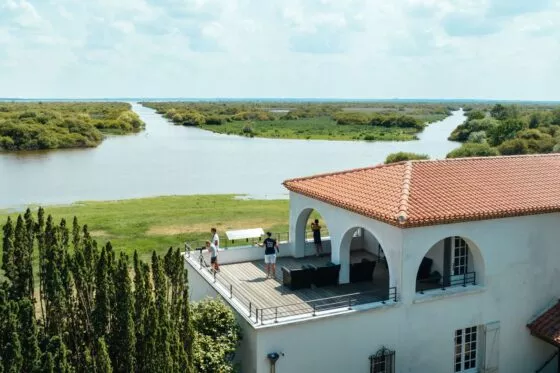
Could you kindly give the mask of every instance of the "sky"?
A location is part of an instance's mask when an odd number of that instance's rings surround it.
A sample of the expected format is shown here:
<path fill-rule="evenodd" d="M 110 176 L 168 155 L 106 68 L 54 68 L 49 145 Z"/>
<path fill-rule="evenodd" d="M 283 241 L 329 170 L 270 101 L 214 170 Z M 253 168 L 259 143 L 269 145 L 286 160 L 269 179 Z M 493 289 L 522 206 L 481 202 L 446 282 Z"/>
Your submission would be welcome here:
<path fill-rule="evenodd" d="M 0 0 L 0 97 L 49 98 L 156 97 L 255 98 L 442 98 L 528 100 L 560 100 L 560 0 Z"/>

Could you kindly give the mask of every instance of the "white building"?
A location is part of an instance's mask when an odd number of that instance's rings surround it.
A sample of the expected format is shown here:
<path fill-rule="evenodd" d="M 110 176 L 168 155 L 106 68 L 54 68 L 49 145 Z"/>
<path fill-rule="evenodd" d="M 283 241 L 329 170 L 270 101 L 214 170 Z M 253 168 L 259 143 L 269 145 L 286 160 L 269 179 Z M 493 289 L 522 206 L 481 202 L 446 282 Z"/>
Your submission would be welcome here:
<path fill-rule="evenodd" d="M 279 353 L 274 367 L 278 373 L 316 372 L 348 373 L 385 372 L 411 373 L 490 372 L 521 373 L 558 371 L 558 359 L 554 356 L 560 344 L 560 155 L 551 155 L 476 158 L 434 161 L 411 161 L 290 180 L 284 183 L 290 194 L 290 239 L 280 244 L 278 280 L 265 278 L 262 261 L 263 249 L 252 246 L 220 251 L 221 271 L 214 277 L 199 261 L 198 254 L 185 255 L 193 301 L 218 294 L 237 312 L 245 336 L 238 353 L 244 373 L 262 373 L 272 371 L 268 354 Z M 308 218 L 314 209 L 321 214 L 323 227 L 328 227 L 329 236 L 322 238 L 327 257 L 315 257 L 313 244 L 306 236 Z M 304 288 L 295 290 L 281 284 L 289 275 L 280 270 L 282 266 L 291 268 L 292 284 Z M 359 264 L 365 258 L 376 262 L 372 276 L 370 263 Z M 303 264 L 314 264 L 315 268 L 295 270 Z M 333 270 L 337 275 L 337 284 L 331 284 Z M 330 260 L 335 266 L 325 267 Z"/>

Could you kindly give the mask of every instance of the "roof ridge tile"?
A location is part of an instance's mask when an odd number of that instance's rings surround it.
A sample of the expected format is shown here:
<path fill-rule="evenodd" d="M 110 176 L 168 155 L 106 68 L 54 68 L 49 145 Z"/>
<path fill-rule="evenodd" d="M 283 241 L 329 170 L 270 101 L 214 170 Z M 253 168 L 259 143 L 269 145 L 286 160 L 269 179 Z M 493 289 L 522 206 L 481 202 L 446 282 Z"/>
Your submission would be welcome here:
<path fill-rule="evenodd" d="M 404 168 L 401 193 L 399 202 L 398 211 L 396 218 L 399 224 L 405 224 L 408 218 L 407 210 L 408 212 L 408 203 L 410 192 L 410 186 L 412 175 L 413 168 L 413 164 L 411 161 L 407 161 Z"/>

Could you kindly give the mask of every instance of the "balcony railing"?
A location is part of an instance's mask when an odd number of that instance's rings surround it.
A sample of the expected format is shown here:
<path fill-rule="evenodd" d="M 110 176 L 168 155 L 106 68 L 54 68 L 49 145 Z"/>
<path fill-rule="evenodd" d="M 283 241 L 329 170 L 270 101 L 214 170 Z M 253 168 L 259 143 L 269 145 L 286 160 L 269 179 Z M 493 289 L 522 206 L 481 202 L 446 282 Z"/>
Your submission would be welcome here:
<path fill-rule="evenodd" d="M 439 289 L 444 290 L 454 287 L 465 287 L 469 285 L 476 285 L 476 272 L 467 272 L 460 275 L 452 275 L 442 276 L 436 279 L 432 278 L 429 279 L 417 280 L 416 291 L 422 294 L 425 292 L 423 291 Z"/>
<path fill-rule="evenodd" d="M 346 309 L 351 310 L 354 306 L 370 303 L 375 303 L 379 302 L 385 304 L 389 301 L 397 302 L 397 287 L 392 287 L 385 291 L 379 290 L 360 292 L 332 297 L 299 302 L 287 305 L 282 305 L 271 307 L 262 308 L 257 307 L 244 291 L 226 280 L 216 272 L 212 270 L 199 249 L 190 249 L 185 252 L 185 256 L 192 261 L 196 262 L 197 270 L 209 273 L 214 284 L 218 284 L 226 290 L 228 298 L 236 301 L 247 310 L 246 314 L 251 321 L 255 324 L 262 324 L 269 321 L 278 322 L 279 319 L 306 315 L 313 317 L 324 311 L 339 309 Z M 188 244 L 187 248 L 192 248 Z"/>
<path fill-rule="evenodd" d="M 262 324 L 267 321 L 271 321 L 278 322 L 279 319 L 303 315 L 316 316 L 321 312 L 337 309 L 345 309 L 350 310 L 355 306 L 369 303 L 380 302 L 385 305 L 388 301 L 397 302 L 397 291 L 396 287 L 391 287 L 388 292 L 379 290 L 354 293 L 332 297 L 300 302 L 292 304 L 256 309 L 256 322 Z"/>
<path fill-rule="evenodd" d="M 263 241 L 257 238 L 253 239 L 249 239 L 229 240 L 225 237 L 220 237 L 220 242 L 221 248 L 226 249 L 249 246 L 254 244 L 254 241 Z M 272 238 L 276 239 L 279 243 L 284 242 L 288 242 L 290 238 L 289 232 L 272 232 Z M 193 249 L 203 247 L 205 246 L 205 240 L 191 240 L 187 242 Z M 305 230 L 305 239 L 309 241 L 313 241 L 313 232 L 310 230 Z M 321 237 L 328 240 L 329 236 L 328 230 L 322 228 L 321 233 Z"/>

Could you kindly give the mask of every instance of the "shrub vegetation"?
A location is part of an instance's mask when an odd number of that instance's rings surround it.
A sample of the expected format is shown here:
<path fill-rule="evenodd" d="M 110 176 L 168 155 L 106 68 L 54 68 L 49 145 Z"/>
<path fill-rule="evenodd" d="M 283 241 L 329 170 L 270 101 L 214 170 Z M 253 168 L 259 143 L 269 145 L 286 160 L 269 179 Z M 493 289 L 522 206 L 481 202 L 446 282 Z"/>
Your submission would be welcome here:
<path fill-rule="evenodd" d="M 393 153 L 388 155 L 385 161 L 385 164 L 393 163 L 402 161 L 415 160 L 426 160 L 430 157 L 426 154 L 420 154 L 408 152 L 396 152 L 398 153 Z"/>
<path fill-rule="evenodd" d="M 39 103 L 0 103 L 0 150 L 9 151 L 83 147 L 94 147 L 100 144 L 105 134 L 122 134 L 139 132 L 145 125 L 127 103 Z"/>
<path fill-rule="evenodd" d="M 560 148 L 560 105 L 543 105 L 531 104 L 509 105 L 498 104 L 492 105 L 478 104 L 467 109 L 467 121 L 456 128 L 449 137 L 450 140 L 459 141 L 465 143 L 462 147 L 451 152 L 447 157 L 470 156 L 480 156 L 500 154 L 504 155 L 548 153 Z"/>
<path fill-rule="evenodd" d="M 194 126 L 220 133 L 240 135 L 254 137 L 316 139 L 349 140 L 364 140 L 368 141 L 385 140 L 414 140 L 418 132 L 423 130 L 428 123 L 442 119 L 448 116 L 451 110 L 457 108 L 440 104 L 410 103 L 403 104 L 350 102 L 340 103 L 302 103 L 225 102 L 146 102 L 142 105 L 152 108 L 177 125 Z"/>

